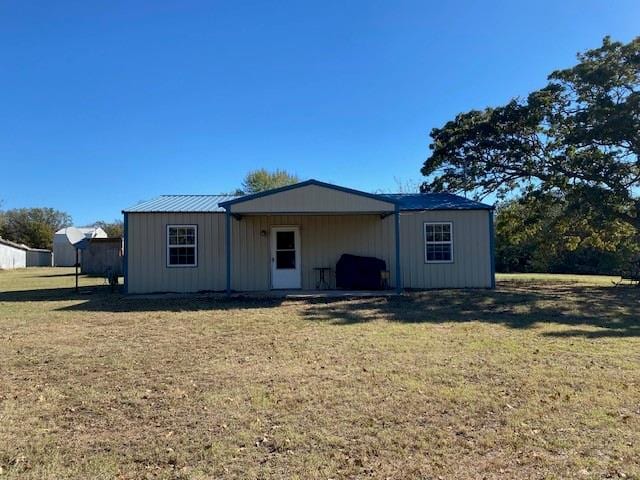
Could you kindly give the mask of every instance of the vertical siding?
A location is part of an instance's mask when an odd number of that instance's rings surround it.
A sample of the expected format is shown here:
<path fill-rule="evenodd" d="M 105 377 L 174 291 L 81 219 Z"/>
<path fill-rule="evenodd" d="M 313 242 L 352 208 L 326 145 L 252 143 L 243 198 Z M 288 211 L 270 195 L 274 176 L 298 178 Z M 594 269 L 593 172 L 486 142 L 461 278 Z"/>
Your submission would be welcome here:
<path fill-rule="evenodd" d="M 331 285 L 335 286 L 335 266 L 341 254 L 348 253 L 359 255 L 373 256 L 385 260 L 387 267 L 393 274 L 394 268 L 393 217 L 381 219 L 379 215 L 273 215 L 269 216 L 245 216 L 240 221 L 233 219 L 232 241 L 233 261 L 232 289 L 241 291 L 266 290 L 271 289 L 271 261 L 270 230 L 272 226 L 284 226 L 288 225 L 300 227 L 302 289 L 315 289 L 317 275 L 313 267 L 330 267 L 332 271 Z M 261 236 L 261 230 L 267 234 Z"/>
<path fill-rule="evenodd" d="M 9 245 L 0 244 L 0 269 L 5 269 L 26 268 L 26 251 L 21 249 L 16 248 Z"/>
<path fill-rule="evenodd" d="M 405 212 L 401 216 L 401 238 L 402 274 L 405 288 L 414 288 L 418 289 L 439 288 L 491 287 L 491 260 L 490 249 L 489 212 L 485 210 L 476 210 L 456 211 Z M 425 263 L 424 252 L 424 222 L 452 222 L 454 257 L 453 263 Z"/>
<path fill-rule="evenodd" d="M 47 250 L 35 249 L 31 250 L 26 250 L 26 266 L 29 267 L 45 266 L 49 267 L 52 266 L 52 252 Z"/>
<path fill-rule="evenodd" d="M 379 215 L 246 215 L 240 220 L 232 219 L 232 289 L 239 291 L 258 291 L 271 289 L 271 269 L 270 230 L 272 226 L 300 226 L 302 282 L 302 289 L 315 289 L 316 277 L 313 267 L 332 267 L 331 285 L 335 286 L 335 265 L 342 253 L 377 257 L 384 260 L 391 275 L 391 286 L 395 286 L 395 247 L 393 214 L 381 220 Z M 223 213 L 128 213 L 128 288 L 131 293 L 221 291 L 226 287 L 225 218 Z M 402 272 L 404 287 L 417 289 L 436 288 L 491 287 L 489 224 L 487 211 L 432 211 L 428 212 L 406 212 L 401 215 L 401 246 Z M 198 224 L 198 267 L 166 267 L 166 224 Z M 424 259 L 424 242 L 423 223 L 428 221 L 451 221 L 453 225 L 454 247 L 454 262 L 450 264 L 425 264 Z"/>
<path fill-rule="evenodd" d="M 55 234 L 53 240 L 53 244 L 54 266 L 75 266 L 75 249 L 69 242 L 65 234 Z M 79 258 L 81 257 L 81 252 Z"/>
<path fill-rule="evenodd" d="M 379 215 L 273 215 L 269 216 L 245 216 L 240 220 L 232 219 L 232 289 L 240 291 L 256 291 L 271 289 L 271 265 L 270 230 L 272 226 L 294 225 L 300 227 L 301 249 L 302 288 L 307 289 L 315 288 L 316 276 L 313 267 L 327 266 L 335 270 L 335 265 L 341 254 L 346 253 L 374 256 L 385 260 L 392 276 L 395 268 L 394 255 L 393 216 L 381 219 Z M 198 214 L 128 213 L 128 289 L 129 293 L 220 291 L 226 287 L 226 256 L 224 244 L 224 214 L 216 213 Z M 198 224 L 198 267 L 166 268 L 166 224 Z M 332 274 L 331 285 L 336 285 Z"/>
<path fill-rule="evenodd" d="M 191 292 L 217 290 L 223 290 L 225 285 L 224 214 L 214 213 L 128 213 L 128 251 L 127 255 L 128 263 L 128 292 L 133 293 L 164 292 Z M 166 228 L 167 224 L 198 224 L 198 267 L 166 267 Z"/>
<path fill-rule="evenodd" d="M 122 241 L 119 237 L 105 240 L 101 239 L 92 240 L 83 252 L 81 264 L 81 273 L 92 275 L 104 275 L 109 268 L 118 275 L 122 275 L 123 269 L 123 259 L 121 255 Z"/>
<path fill-rule="evenodd" d="M 394 204 L 366 196 L 340 191 L 316 185 L 309 185 L 273 194 L 267 195 L 252 200 L 248 200 L 232 205 L 231 211 L 235 213 L 255 213 L 278 212 L 296 213 L 301 212 L 338 212 L 342 213 L 353 212 L 369 212 L 394 211 Z"/>

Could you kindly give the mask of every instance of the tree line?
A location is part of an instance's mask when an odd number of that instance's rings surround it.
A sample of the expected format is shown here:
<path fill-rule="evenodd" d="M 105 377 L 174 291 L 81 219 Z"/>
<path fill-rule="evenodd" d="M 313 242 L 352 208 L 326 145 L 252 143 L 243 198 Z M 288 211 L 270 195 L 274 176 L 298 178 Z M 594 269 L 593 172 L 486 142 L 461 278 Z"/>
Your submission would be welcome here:
<path fill-rule="evenodd" d="M 0 210 L 0 237 L 13 242 L 26 245 L 33 248 L 51 249 L 55 232 L 61 229 L 72 225 L 72 217 L 66 212 L 46 207 L 40 208 L 18 208 L 4 211 Z M 123 233 L 123 222 L 119 219 L 112 222 L 98 221 L 88 226 L 103 228 L 109 237 L 121 237 Z"/>

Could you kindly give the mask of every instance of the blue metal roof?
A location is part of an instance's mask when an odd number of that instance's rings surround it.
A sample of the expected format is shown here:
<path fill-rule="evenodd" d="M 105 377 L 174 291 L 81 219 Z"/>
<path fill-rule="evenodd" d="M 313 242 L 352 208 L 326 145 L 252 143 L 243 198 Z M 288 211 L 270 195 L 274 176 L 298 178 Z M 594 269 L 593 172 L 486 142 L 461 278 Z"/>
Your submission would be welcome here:
<path fill-rule="evenodd" d="M 440 210 L 490 210 L 494 208 L 489 205 L 462 197 L 458 195 L 447 193 L 413 193 L 407 194 L 397 193 L 395 194 L 379 194 L 380 197 L 385 198 L 398 204 L 401 211 Z"/>
<path fill-rule="evenodd" d="M 221 203 L 238 197 L 234 195 L 163 195 L 147 201 L 145 201 L 122 211 L 124 213 L 151 212 L 159 213 L 164 212 L 168 213 L 175 212 L 224 212 L 223 208 L 218 205 Z"/>
<path fill-rule="evenodd" d="M 389 202 L 397 205 L 401 211 L 441 210 L 492 210 L 492 206 L 449 193 L 373 194 L 336 186 L 332 186 L 334 189 L 351 193 L 360 194 L 383 201 Z M 224 212 L 224 206 L 229 206 L 242 196 L 228 195 L 163 195 L 138 204 L 122 211 L 126 213 L 146 212 L 150 213 L 173 212 Z M 294 186 L 290 186 L 244 197 L 250 199 L 287 190 Z M 309 181 L 302 184 L 329 185 L 314 181 Z M 296 184 L 298 188 L 301 184 Z"/>

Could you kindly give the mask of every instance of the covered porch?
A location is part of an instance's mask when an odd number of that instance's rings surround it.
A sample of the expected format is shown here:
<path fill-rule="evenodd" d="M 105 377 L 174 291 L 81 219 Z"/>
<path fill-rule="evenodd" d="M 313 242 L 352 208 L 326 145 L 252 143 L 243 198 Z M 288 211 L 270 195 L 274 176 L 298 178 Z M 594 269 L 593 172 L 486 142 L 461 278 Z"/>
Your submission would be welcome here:
<path fill-rule="evenodd" d="M 396 204 L 379 196 L 311 180 L 307 182 L 259 194 L 242 197 L 221 204 L 225 211 L 226 292 L 269 291 L 275 294 L 316 296 L 336 289 L 336 264 L 343 254 L 372 257 L 385 262 L 383 277 L 389 290 L 401 291 L 400 252 L 400 214 Z"/>

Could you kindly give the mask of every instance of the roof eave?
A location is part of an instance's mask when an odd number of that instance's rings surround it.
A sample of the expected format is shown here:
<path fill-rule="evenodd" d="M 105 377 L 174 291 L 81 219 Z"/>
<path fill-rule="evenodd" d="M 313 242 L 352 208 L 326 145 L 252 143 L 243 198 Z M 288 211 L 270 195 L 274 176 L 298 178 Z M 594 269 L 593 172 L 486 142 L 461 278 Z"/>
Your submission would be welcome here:
<path fill-rule="evenodd" d="M 122 214 L 139 213 L 145 214 L 154 213 L 164 214 L 177 213 L 191 213 L 195 214 L 202 213 L 224 213 L 224 210 L 218 210 L 220 209 L 216 210 L 145 210 L 122 210 L 121 212 Z"/>
<path fill-rule="evenodd" d="M 417 212 L 432 211 L 474 211 L 493 210 L 496 208 L 492 206 L 487 206 L 485 207 L 440 207 L 430 208 L 408 207 L 406 208 L 400 207 L 400 211 L 403 212 L 413 211 Z"/>

